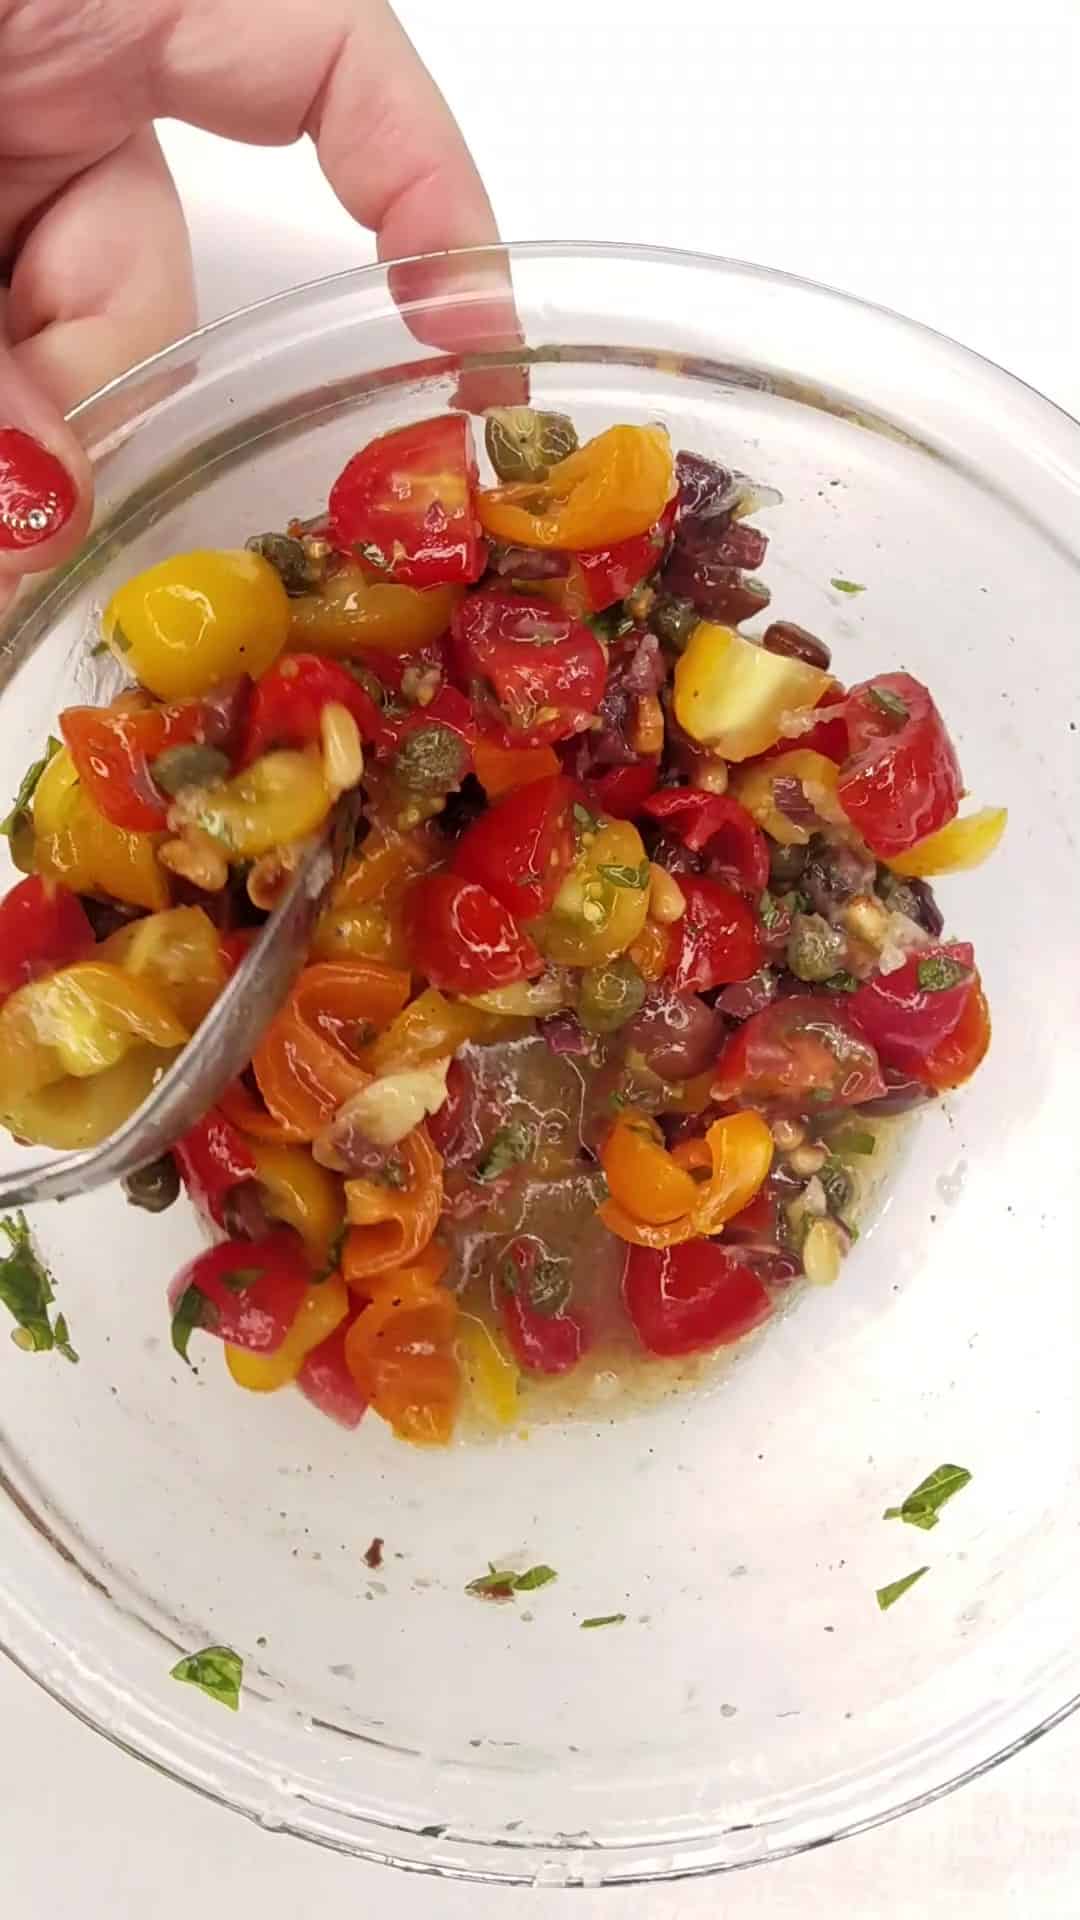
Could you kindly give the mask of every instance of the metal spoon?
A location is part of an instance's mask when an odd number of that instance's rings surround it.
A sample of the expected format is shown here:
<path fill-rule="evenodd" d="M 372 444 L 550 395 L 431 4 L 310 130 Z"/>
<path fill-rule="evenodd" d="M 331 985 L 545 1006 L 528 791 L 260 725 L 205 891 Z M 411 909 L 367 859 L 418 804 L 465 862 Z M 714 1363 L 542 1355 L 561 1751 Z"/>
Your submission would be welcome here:
<path fill-rule="evenodd" d="M 96 1146 L 71 1152 L 0 1175 L 0 1210 L 71 1198 L 125 1177 L 157 1159 L 193 1125 L 247 1065 L 263 1030 L 282 1002 L 304 961 L 313 926 L 353 835 L 354 811 L 347 798 L 330 816 L 320 835 L 308 844 L 282 898 L 204 1021 L 141 1105 L 119 1129 Z"/>

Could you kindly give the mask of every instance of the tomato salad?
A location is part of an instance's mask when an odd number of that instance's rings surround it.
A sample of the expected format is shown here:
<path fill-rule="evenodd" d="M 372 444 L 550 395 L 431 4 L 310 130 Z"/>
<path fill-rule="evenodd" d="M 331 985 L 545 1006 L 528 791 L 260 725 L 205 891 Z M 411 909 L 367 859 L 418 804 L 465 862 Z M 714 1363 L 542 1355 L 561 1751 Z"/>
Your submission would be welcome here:
<path fill-rule="evenodd" d="M 616 424 L 581 446 L 566 416 L 513 407 L 487 416 L 485 441 L 496 484 L 482 486 L 470 422 L 459 413 L 410 425 L 365 445 L 331 485 L 326 512 L 228 551 L 181 553 L 126 582 L 104 611 L 101 639 L 132 682 L 109 706 L 68 708 L 4 823 L 22 878 L 0 904 L 0 1108 L 16 1140 L 73 1149 L 100 1141 L 132 1112 L 207 1013 L 287 882 L 301 845 L 349 794 L 356 837 L 316 928 L 307 963 L 244 1073 L 168 1157 L 127 1182 L 132 1202 L 159 1211 L 185 1190 L 215 1236 L 169 1290 L 174 1347 L 214 1335 L 236 1383 L 259 1393 L 293 1384 L 345 1428 L 371 1410 L 409 1442 L 446 1443 L 466 1403 L 497 1424 L 515 1420 L 521 1381 L 570 1374 L 618 1332 L 639 1354 L 675 1359 L 730 1345 L 769 1319 L 796 1280 L 831 1281 L 853 1239 L 857 1160 L 874 1150 L 879 1120 L 961 1084 L 983 1059 L 991 1026 L 972 945 L 946 937 L 929 880 L 985 859 L 1005 824 L 1000 808 L 962 815 L 958 757 L 929 689 L 905 671 L 837 681 L 826 644 L 787 619 L 740 632 L 769 602 L 753 484 L 697 453 L 673 453 L 663 427 Z"/>

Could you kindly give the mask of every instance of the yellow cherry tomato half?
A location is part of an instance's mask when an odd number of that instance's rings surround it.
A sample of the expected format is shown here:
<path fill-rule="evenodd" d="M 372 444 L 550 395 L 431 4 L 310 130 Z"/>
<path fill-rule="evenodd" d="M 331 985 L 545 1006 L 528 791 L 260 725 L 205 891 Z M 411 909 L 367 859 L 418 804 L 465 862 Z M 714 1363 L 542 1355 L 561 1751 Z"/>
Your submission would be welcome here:
<path fill-rule="evenodd" d="M 261 1354 L 225 1343 L 225 1357 L 228 1370 L 236 1384 L 255 1392 L 275 1391 L 295 1380 L 308 1354 L 330 1336 L 347 1316 L 350 1309 L 348 1289 L 338 1274 L 308 1287 L 294 1321 L 281 1345 L 271 1353 Z"/>
<path fill-rule="evenodd" d="M 1007 808 L 987 807 L 967 816 L 955 819 L 905 852 L 892 858 L 888 863 L 892 871 L 904 877 L 927 878 L 978 867 L 994 852 L 1002 837 L 1007 821 Z"/>
<path fill-rule="evenodd" d="M 278 573 L 262 556 L 246 550 L 201 550 L 175 556 L 134 577 L 114 594 L 103 615 L 103 638 L 125 670 L 160 698 L 173 700 L 203 694 L 220 681 L 242 673 L 258 678 L 274 661 L 285 645 L 289 624 L 289 600 Z"/>
<path fill-rule="evenodd" d="M 456 1346 L 467 1394 L 476 1412 L 496 1426 L 511 1426 L 518 1414 L 519 1370 L 499 1338 L 482 1318 L 464 1312 L 459 1316 Z"/>
<path fill-rule="evenodd" d="M 255 1161 L 257 1179 L 268 1214 L 297 1230 L 308 1253 L 319 1268 L 324 1267 L 344 1221 L 344 1199 L 340 1180 L 314 1160 L 308 1147 L 276 1144 L 253 1139 L 249 1144 Z"/>
<path fill-rule="evenodd" d="M 445 632 L 464 589 L 448 586 L 419 590 L 399 584 L 370 580 L 360 567 L 346 566 L 328 579 L 320 592 L 295 597 L 289 604 L 288 645 L 293 649 L 347 657 L 367 651 L 397 655 L 419 650 Z"/>
<path fill-rule="evenodd" d="M 779 779 L 795 779 L 801 784 L 807 800 L 821 820 L 836 825 L 844 824 L 845 817 L 836 797 L 839 769 L 835 762 L 811 749 L 794 749 L 767 761 L 736 771 L 729 784 L 729 791 L 750 813 L 758 825 L 780 845 L 807 845 L 814 830 L 814 825 L 803 825 L 788 817 L 776 804 L 774 783 Z"/>
<path fill-rule="evenodd" d="M 676 718 L 692 739 L 731 761 L 743 761 L 761 753 L 784 736 L 786 717 L 795 710 L 816 707 L 831 684 L 830 675 L 797 659 L 770 653 L 728 627 L 704 620 L 695 627 L 674 671 L 674 703 Z"/>
<path fill-rule="evenodd" d="M 150 983 L 191 1031 L 202 1021 L 227 981 L 217 929 L 203 909 L 192 906 L 175 908 L 134 921 L 110 934 L 97 950 L 101 957 Z"/>
<path fill-rule="evenodd" d="M 90 1078 L 78 1079 L 68 1076 L 11 1101 L 0 1091 L 0 1120 L 18 1140 L 71 1152 L 98 1144 L 119 1128 L 139 1107 L 180 1052 L 137 1044 L 115 1064 Z"/>
<path fill-rule="evenodd" d="M 167 1050 L 182 1045 L 190 1035 L 168 1004 L 151 985 L 106 961 L 79 962 L 16 990 L 0 1008 L 0 1096 L 9 1104 L 66 1076 L 89 1077 L 111 1068 L 139 1041 Z"/>
<path fill-rule="evenodd" d="M 624 953 L 638 938 L 647 920 L 649 894 L 649 865 L 640 835 L 631 822 L 615 820 L 603 822 L 595 833 L 587 832 L 577 861 L 562 884 L 549 913 L 530 923 L 527 930 L 544 956 L 555 964 L 586 968 Z"/>
<path fill-rule="evenodd" d="M 550 469 L 543 481 L 514 483 L 479 492 L 476 507 L 485 531 L 502 541 L 542 548 L 584 549 L 607 546 L 646 532 L 660 517 L 674 488 L 674 468 L 669 436 L 663 427 L 619 425 L 607 429 Z"/>
<path fill-rule="evenodd" d="M 106 894 L 111 898 L 155 912 L 170 905 L 169 882 L 156 857 L 161 836 L 117 828 L 96 811 L 79 779 L 67 748 L 55 754 L 39 780 L 33 802 L 34 871 L 77 892 Z"/>
<path fill-rule="evenodd" d="M 265 754 L 232 779 L 214 788 L 192 789 L 187 809 L 190 821 L 212 835 L 231 859 L 245 861 L 310 836 L 322 823 L 332 806 L 332 795 L 325 778 L 321 756 L 315 748 L 302 751 L 280 750 Z"/>

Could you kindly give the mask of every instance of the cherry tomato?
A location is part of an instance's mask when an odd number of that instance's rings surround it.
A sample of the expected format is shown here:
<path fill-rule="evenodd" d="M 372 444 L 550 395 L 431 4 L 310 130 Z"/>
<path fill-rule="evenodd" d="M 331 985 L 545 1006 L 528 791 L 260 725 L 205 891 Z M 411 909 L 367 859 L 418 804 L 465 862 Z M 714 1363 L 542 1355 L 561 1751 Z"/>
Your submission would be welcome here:
<path fill-rule="evenodd" d="M 415 964 L 433 986 L 450 992 L 475 993 L 535 976 L 543 970 L 543 960 L 531 940 L 519 930 L 506 907 L 486 887 L 444 871 L 424 877 L 411 891 L 406 904 L 406 919 Z"/>
<path fill-rule="evenodd" d="M 575 1367 L 590 1343 L 587 1327 L 578 1316 L 565 1310 L 543 1311 L 531 1303 L 530 1290 L 542 1256 L 542 1247 L 536 1240 L 524 1236 L 511 1243 L 505 1259 L 516 1269 L 517 1277 L 513 1286 L 500 1285 L 500 1311 L 505 1333 L 514 1355 L 520 1366 L 528 1370 L 554 1375 L 570 1371 Z"/>
<path fill-rule="evenodd" d="M 951 1034 L 939 1043 L 923 1062 L 921 1077 L 938 1092 L 950 1091 L 968 1079 L 980 1064 L 988 1049 L 991 1037 L 991 1023 L 988 1003 L 977 974 L 960 1017 Z"/>
<path fill-rule="evenodd" d="M 851 1106 L 878 1098 L 887 1091 L 876 1053 L 840 1000 L 822 995 L 795 995 L 777 1000 L 745 1022 L 729 1039 L 721 1054 L 713 1090 L 717 1101 L 777 1102 L 800 1110 L 807 1105 Z"/>
<path fill-rule="evenodd" d="M 643 1348 L 654 1354 L 672 1358 L 732 1343 L 769 1318 L 774 1308 L 765 1286 L 737 1250 L 712 1241 L 699 1239 L 660 1249 L 635 1246 L 630 1249 L 623 1286 L 626 1309 Z"/>
<path fill-rule="evenodd" d="M 673 491 L 673 463 L 669 439 L 664 428 L 621 425 L 607 429 L 551 468 L 543 480 L 520 482 L 481 491 L 476 502 L 485 530 L 497 539 L 526 546 L 577 550 L 611 546 L 647 532 L 661 516 Z"/>
<path fill-rule="evenodd" d="M 280 1347 L 295 1319 L 312 1277 L 298 1238 L 287 1230 L 256 1240 L 225 1241 L 198 1256 L 183 1269 L 170 1288 L 170 1304 L 184 1323 L 214 1333 L 230 1345 L 254 1352 L 269 1353 Z M 202 1304 L 185 1304 L 192 1289 L 203 1297 Z"/>
<path fill-rule="evenodd" d="M 642 810 L 680 840 L 692 852 L 706 854 L 711 875 L 758 896 L 767 887 L 769 875 L 769 849 L 764 835 L 746 808 L 729 794 L 715 795 L 693 789 L 669 789 L 646 800 Z"/>
<path fill-rule="evenodd" d="M 686 911 L 673 927 L 673 955 L 669 974 L 676 991 L 702 991 L 750 978 L 764 962 L 764 950 L 760 927 L 754 911 L 738 892 L 720 882 L 703 877 L 682 875 L 677 882 L 686 902 Z"/>
<path fill-rule="evenodd" d="M 654 525 L 645 532 L 606 547 L 598 547 L 577 551 L 573 557 L 579 569 L 585 608 L 591 612 L 601 611 L 623 598 L 661 565 L 678 511 L 678 496 L 673 496 Z"/>
<path fill-rule="evenodd" d="M 569 737 L 587 727 L 603 696 L 607 669 L 603 650 L 592 630 L 541 598 L 486 591 L 469 596 L 454 613 L 451 625 L 452 655 L 458 680 L 472 696 L 480 717 L 490 719 L 492 731 L 508 746 L 539 746 Z"/>
<path fill-rule="evenodd" d="M 126 672 L 163 700 L 177 700 L 202 694 L 233 675 L 263 673 L 283 649 L 287 635 L 290 603 L 280 577 L 270 563 L 255 552 L 203 550 L 172 556 L 131 579 L 111 597 L 102 619 L 103 638 Z"/>
<path fill-rule="evenodd" d="M 957 1027 L 973 994 L 978 990 L 973 947 L 966 943 L 927 946 L 909 954 L 902 966 L 886 974 L 878 973 L 861 985 L 848 1001 L 852 1018 L 876 1050 L 883 1065 L 901 1070 L 915 1078 L 924 1078 L 925 1063 Z"/>
<path fill-rule="evenodd" d="M 469 422 L 461 415 L 447 415 L 401 428 L 376 438 L 353 457 L 334 483 L 329 498 L 330 535 L 342 550 L 356 550 L 385 580 L 420 589 L 477 580 L 486 563 L 486 549 L 476 511 L 477 463 Z"/>
<path fill-rule="evenodd" d="M 220 1226 L 223 1222 L 225 1204 L 234 1187 L 257 1178 L 256 1160 L 250 1144 L 219 1108 L 213 1106 L 194 1127 L 178 1141 L 173 1149 L 185 1187 L 197 1206 Z"/>
<path fill-rule="evenodd" d="M 291 653 L 282 658 L 258 681 L 253 691 L 241 755 L 241 764 L 245 766 L 275 747 L 302 747 L 319 744 L 322 711 L 327 704 L 343 705 L 356 721 L 362 741 L 374 740 L 383 719 L 372 697 L 345 666 L 311 653 Z"/>
<path fill-rule="evenodd" d="M 597 811 L 615 819 L 630 820 L 638 814 L 646 801 L 655 791 L 659 762 L 649 759 L 628 765 L 611 768 L 586 783 L 586 791 L 592 807 Z"/>
<path fill-rule="evenodd" d="M 346 1363 L 345 1348 L 350 1323 L 346 1322 L 338 1326 L 331 1335 L 307 1355 L 296 1377 L 297 1385 L 308 1400 L 328 1417 L 350 1431 L 358 1426 L 367 1408 L 367 1400 L 360 1392 Z"/>
<path fill-rule="evenodd" d="M 904 672 L 879 676 L 852 689 L 842 711 L 848 733 L 849 753 L 843 763 L 837 793 L 841 806 L 872 852 L 884 859 L 900 854 L 939 829 L 956 815 L 963 788 L 956 752 L 927 687 Z"/>
<path fill-rule="evenodd" d="M 77 895 L 34 874 L 18 883 L 0 901 L 0 999 L 35 979 L 86 958 L 94 948 L 94 933 Z"/>
<path fill-rule="evenodd" d="M 567 777 L 559 775 L 528 784 L 489 809 L 466 830 L 455 851 L 453 872 L 486 888 L 520 921 L 544 912 L 550 907 L 576 856 L 572 808 L 575 787 Z"/>
<path fill-rule="evenodd" d="M 153 778 L 152 763 L 170 748 L 199 745 L 218 746 L 223 743 L 222 715 L 215 707 L 198 699 L 137 709 L 79 707 L 69 709 L 60 715 L 60 728 L 78 775 L 93 805 L 112 825 L 133 832 L 153 832 L 165 829 L 169 799 Z"/>
<path fill-rule="evenodd" d="M 348 564 L 330 575 L 319 592 L 299 595 L 289 601 L 289 645 L 341 657 L 375 656 L 381 662 L 404 655 L 412 656 L 446 632 L 452 610 L 464 589 L 455 586 L 435 587 L 423 591 L 371 577 L 373 570 Z"/>

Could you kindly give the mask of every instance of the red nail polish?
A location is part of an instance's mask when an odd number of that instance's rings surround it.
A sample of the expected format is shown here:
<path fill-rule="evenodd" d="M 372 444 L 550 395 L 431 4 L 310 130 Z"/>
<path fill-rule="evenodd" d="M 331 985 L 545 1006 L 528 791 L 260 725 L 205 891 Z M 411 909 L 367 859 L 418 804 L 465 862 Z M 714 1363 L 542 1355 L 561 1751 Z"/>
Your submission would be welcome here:
<path fill-rule="evenodd" d="M 0 427 L 0 551 L 18 551 L 36 546 L 58 533 L 71 517 L 77 502 L 76 485 L 64 465 L 36 439 L 16 427 Z"/>

